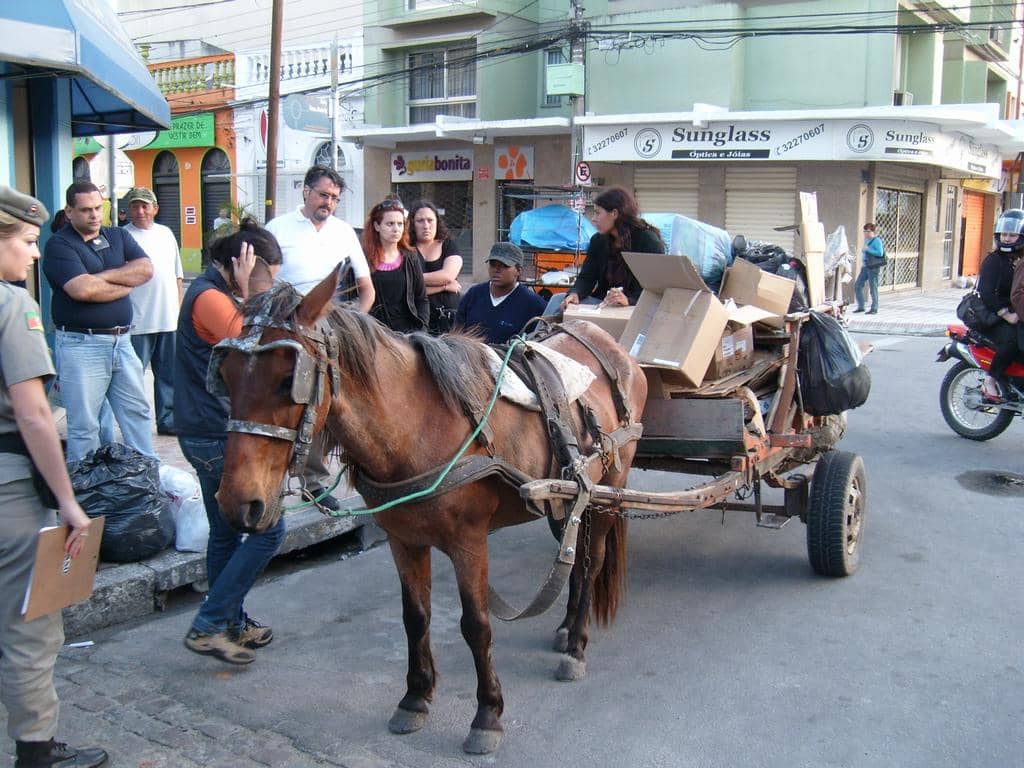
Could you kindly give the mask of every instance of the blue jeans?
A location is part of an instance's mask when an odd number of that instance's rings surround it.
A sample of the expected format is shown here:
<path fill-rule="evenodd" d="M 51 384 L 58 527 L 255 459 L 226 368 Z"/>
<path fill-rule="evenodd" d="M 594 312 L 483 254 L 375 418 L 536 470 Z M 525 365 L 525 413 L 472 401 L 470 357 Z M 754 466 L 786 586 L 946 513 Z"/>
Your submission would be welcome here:
<path fill-rule="evenodd" d="M 164 430 L 173 429 L 173 391 L 174 381 L 173 376 L 175 352 L 175 331 L 131 335 L 131 342 L 142 364 L 144 372 L 147 366 L 152 366 L 154 380 L 154 402 L 156 413 L 156 422 L 158 429 Z"/>
<path fill-rule="evenodd" d="M 221 513 L 215 496 L 221 481 L 225 440 L 183 436 L 179 435 L 178 440 L 183 454 L 196 471 L 200 484 L 210 528 L 210 533 L 206 559 L 209 590 L 206 599 L 192 622 L 192 628 L 202 634 L 216 634 L 245 625 L 246 614 L 243 605 L 244 598 L 276 552 L 285 535 L 285 523 L 283 514 L 277 524 L 262 533 L 243 535 L 231 526 Z"/>
<path fill-rule="evenodd" d="M 881 267 L 872 267 L 862 266 L 857 278 L 854 286 L 856 301 L 858 309 L 865 309 L 864 288 L 865 282 L 869 286 L 872 310 L 877 310 L 879 305 L 878 294 L 879 282 Z"/>
<path fill-rule="evenodd" d="M 67 457 L 69 461 L 78 460 L 100 446 L 100 412 L 106 399 L 121 429 L 125 444 L 144 454 L 155 457 L 150 407 L 144 391 L 142 366 L 127 335 L 96 335 L 58 330 L 55 334 L 55 354 L 60 392 L 67 414 L 68 434 Z"/>

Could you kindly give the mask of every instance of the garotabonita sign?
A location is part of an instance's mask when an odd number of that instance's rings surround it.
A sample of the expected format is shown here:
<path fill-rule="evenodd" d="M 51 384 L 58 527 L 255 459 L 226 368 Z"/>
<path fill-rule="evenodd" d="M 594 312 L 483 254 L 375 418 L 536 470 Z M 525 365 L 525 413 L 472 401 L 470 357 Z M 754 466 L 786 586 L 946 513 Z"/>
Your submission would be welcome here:
<path fill-rule="evenodd" d="M 584 159 L 588 161 L 779 161 L 865 160 L 927 163 L 993 178 L 999 178 L 1001 162 L 1000 154 L 994 145 L 978 143 L 962 132 L 945 132 L 930 124 L 905 121 L 868 120 L 808 120 L 804 121 L 727 122 L 710 123 L 703 127 L 672 123 L 584 127 Z"/>
<path fill-rule="evenodd" d="M 469 180 L 473 179 L 473 161 L 471 152 L 463 153 L 451 151 L 421 151 L 419 152 L 397 152 L 391 154 L 391 175 L 393 183 L 429 181 L 446 181 Z"/>

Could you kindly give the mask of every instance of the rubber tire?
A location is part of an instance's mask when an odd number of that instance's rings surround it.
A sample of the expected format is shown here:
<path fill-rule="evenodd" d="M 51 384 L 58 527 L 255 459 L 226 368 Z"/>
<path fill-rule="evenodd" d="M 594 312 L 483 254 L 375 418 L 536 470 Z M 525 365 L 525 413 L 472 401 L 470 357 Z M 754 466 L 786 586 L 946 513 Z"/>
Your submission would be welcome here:
<path fill-rule="evenodd" d="M 949 399 L 955 380 L 968 371 L 979 371 L 976 367 L 960 361 L 947 371 L 940 388 L 940 406 L 943 417 L 950 428 L 959 435 L 970 440 L 983 441 L 991 439 L 999 435 L 1006 430 L 1013 421 L 1014 413 L 1007 411 L 1001 411 L 987 428 L 973 429 L 966 426 L 957 419 L 952 410 Z"/>
<path fill-rule="evenodd" d="M 809 561 L 813 570 L 820 575 L 831 577 L 844 577 L 854 574 L 859 564 L 867 486 L 863 461 L 859 455 L 841 451 L 823 453 L 815 469 L 811 486 L 807 512 L 807 545 Z"/>

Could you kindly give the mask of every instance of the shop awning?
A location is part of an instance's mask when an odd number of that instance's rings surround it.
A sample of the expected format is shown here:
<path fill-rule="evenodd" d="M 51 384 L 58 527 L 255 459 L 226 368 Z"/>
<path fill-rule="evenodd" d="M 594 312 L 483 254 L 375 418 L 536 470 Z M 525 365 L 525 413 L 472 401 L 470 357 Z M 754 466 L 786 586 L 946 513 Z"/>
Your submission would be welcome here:
<path fill-rule="evenodd" d="M 107 3 L 94 0 L 23 0 L 19 3 L 5 2 L 0 10 L 0 61 L 9 65 L 0 76 L 5 79 L 43 77 L 69 77 L 71 81 L 72 136 L 99 135 L 168 128 L 170 124 L 169 106 Z"/>
<path fill-rule="evenodd" d="M 365 146 L 384 148 L 395 148 L 398 143 L 418 142 L 433 139 L 452 139 L 478 144 L 489 144 L 509 137 L 568 134 L 571 128 L 569 119 L 560 117 L 550 118 L 538 118 L 485 121 L 468 118 L 457 118 L 441 115 L 432 123 L 392 127 L 371 127 L 365 126 L 340 131 L 340 140 L 360 143 Z"/>

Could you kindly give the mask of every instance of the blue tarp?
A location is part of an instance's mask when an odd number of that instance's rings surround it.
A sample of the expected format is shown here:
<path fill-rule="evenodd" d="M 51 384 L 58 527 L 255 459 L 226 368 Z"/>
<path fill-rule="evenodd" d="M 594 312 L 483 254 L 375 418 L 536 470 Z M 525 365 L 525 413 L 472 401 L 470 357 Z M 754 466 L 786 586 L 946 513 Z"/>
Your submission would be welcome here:
<path fill-rule="evenodd" d="M 87 136 L 164 129 L 170 126 L 170 108 L 107 2 L 94 0 L 4 0 L 0 9 L 0 62 L 6 62 L 24 71 L 27 76 L 68 76 L 71 80 L 72 114 L 72 136 Z"/>
<path fill-rule="evenodd" d="M 509 240 L 517 245 L 541 249 L 586 250 L 590 240 L 597 230 L 585 216 L 568 207 L 560 205 L 550 205 L 521 213 L 512 222 L 509 234 Z"/>
<path fill-rule="evenodd" d="M 731 238 L 726 231 L 679 214 L 665 213 L 644 213 L 642 218 L 660 231 L 669 253 L 687 256 L 697 269 L 705 283 L 713 290 L 718 291 L 725 270 L 732 262 Z"/>

